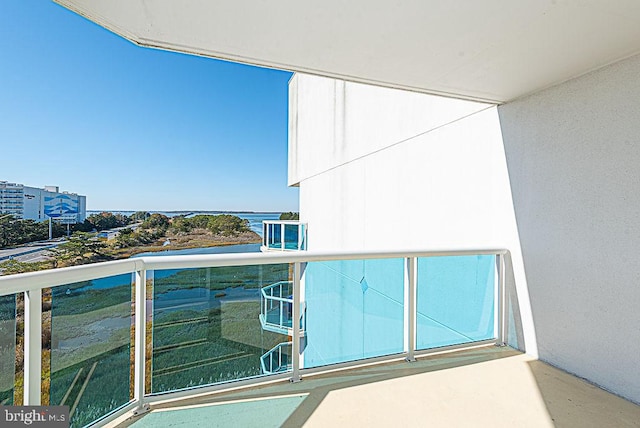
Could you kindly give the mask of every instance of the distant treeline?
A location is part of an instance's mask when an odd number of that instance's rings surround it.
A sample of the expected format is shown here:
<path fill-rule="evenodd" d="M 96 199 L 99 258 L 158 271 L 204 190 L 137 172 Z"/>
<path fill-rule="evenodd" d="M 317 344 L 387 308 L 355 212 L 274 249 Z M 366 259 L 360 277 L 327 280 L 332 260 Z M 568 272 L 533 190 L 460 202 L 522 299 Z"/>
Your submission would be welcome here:
<path fill-rule="evenodd" d="M 76 225 L 74 233 L 65 242 L 50 250 L 51 258 L 46 261 L 34 263 L 11 260 L 0 263 L 0 269 L 5 275 L 65 266 L 69 266 L 117 259 L 122 257 L 122 251 L 129 248 L 161 245 L 167 237 L 187 236 L 191 233 L 218 236 L 233 242 L 234 237 L 247 232 L 251 233 L 248 220 L 231 215 L 198 215 L 188 218 L 181 216 L 170 218 L 163 214 L 140 212 L 128 217 L 118 214 L 105 212 L 92 215 L 82 224 Z M 48 223 L 37 223 L 31 220 L 12 220 L 1 224 L 7 225 L 16 233 L 24 233 L 23 226 L 34 228 L 40 235 L 33 233 L 20 235 L 20 239 L 14 239 L 10 245 L 30 240 L 46 239 Z M 123 227 L 113 240 L 100 239 L 100 234 L 82 231 L 88 229 L 93 232 L 116 227 Z M 10 228 L 1 227 L 0 237 Z M 135 222 L 139 227 L 125 227 Z M 63 228 L 60 232 L 65 233 Z"/>
<path fill-rule="evenodd" d="M 299 220 L 299 213 L 295 212 L 285 212 L 280 215 L 279 220 Z"/>
<path fill-rule="evenodd" d="M 49 220 L 42 222 L 37 222 L 33 220 L 25 220 L 17 219 L 12 216 L 4 216 L 0 218 L 0 248 L 8 247 L 48 239 L 49 237 Z M 124 226 L 144 220 L 150 216 L 148 212 L 137 212 L 129 216 L 107 212 L 97 214 L 90 215 L 83 223 L 69 225 L 70 232 L 84 232 L 99 231 Z M 52 234 L 54 238 L 60 237 L 66 235 L 67 231 L 67 226 L 58 223 L 54 221 L 52 225 Z"/>
<path fill-rule="evenodd" d="M 33 220 L 17 220 L 10 216 L 0 218 L 0 248 L 2 248 L 48 239 L 49 235 L 49 228 L 48 221 L 39 223 Z M 53 237 L 59 237 L 66 234 L 66 226 L 55 223 L 52 226 L 52 231 Z M 76 225 L 72 225 L 70 230 L 78 230 L 73 227 Z"/>
<path fill-rule="evenodd" d="M 188 233 L 195 229 L 205 229 L 215 234 L 232 235 L 249 231 L 249 221 L 230 214 L 208 215 L 197 215 L 192 217 L 178 216 L 170 218 L 165 215 L 157 213 L 151 214 L 145 211 L 138 211 L 129 216 L 110 212 L 102 212 L 88 216 L 83 223 L 69 225 L 70 232 L 90 232 L 106 230 L 141 223 L 141 229 L 153 229 L 153 233 L 138 232 L 139 236 L 132 235 L 131 232 L 124 232 L 119 245 L 123 247 L 145 244 L 164 236 L 168 229 L 172 228 L 174 233 L 181 232 Z M 49 221 L 37 222 L 33 220 L 20 220 L 10 216 L 0 217 L 0 248 L 8 247 L 48 239 Z M 52 226 L 52 233 L 54 238 L 66 235 L 68 226 L 54 222 Z M 299 214 L 294 212 L 285 212 L 280 215 L 280 220 L 299 220 Z"/>

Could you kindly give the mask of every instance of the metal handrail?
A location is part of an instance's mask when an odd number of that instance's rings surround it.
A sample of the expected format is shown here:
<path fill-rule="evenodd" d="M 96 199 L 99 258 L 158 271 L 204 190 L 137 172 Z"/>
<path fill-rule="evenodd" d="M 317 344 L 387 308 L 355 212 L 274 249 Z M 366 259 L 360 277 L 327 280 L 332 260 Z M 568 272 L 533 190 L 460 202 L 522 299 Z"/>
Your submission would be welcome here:
<path fill-rule="evenodd" d="M 0 276 L 0 296 L 27 291 L 35 290 L 122 274 L 145 270 L 217 267 L 287 263 L 298 263 L 355 259 L 400 258 L 478 255 L 505 255 L 509 250 L 498 248 L 461 248 L 457 249 L 433 248 L 433 249 L 402 251 L 340 251 L 318 251 L 267 253 L 245 253 L 165 256 L 150 256 L 98 263 L 4 276 Z"/>

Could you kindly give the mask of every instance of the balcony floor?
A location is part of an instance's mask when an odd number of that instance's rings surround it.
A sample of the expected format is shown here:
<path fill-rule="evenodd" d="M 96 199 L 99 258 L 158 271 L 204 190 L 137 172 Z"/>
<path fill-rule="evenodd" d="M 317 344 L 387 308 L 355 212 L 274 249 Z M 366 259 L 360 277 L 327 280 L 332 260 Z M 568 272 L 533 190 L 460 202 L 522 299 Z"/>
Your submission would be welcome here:
<path fill-rule="evenodd" d="M 485 347 L 425 357 L 413 363 L 396 362 L 307 377 L 301 382 L 294 384 L 284 382 L 233 392 L 216 394 L 155 405 L 150 413 L 120 423 L 119 427 L 131 426 L 136 428 L 177 426 L 236 427 L 302 426 L 311 427 L 343 426 L 356 427 L 416 426 L 421 427 L 640 427 L 640 407 L 562 371 L 509 348 Z"/>

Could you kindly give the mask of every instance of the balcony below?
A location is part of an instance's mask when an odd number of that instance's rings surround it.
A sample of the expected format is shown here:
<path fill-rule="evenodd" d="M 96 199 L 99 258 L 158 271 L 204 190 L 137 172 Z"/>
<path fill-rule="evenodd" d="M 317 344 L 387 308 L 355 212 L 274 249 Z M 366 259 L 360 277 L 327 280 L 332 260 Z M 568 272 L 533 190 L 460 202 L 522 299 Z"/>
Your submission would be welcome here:
<path fill-rule="evenodd" d="M 239 391 L 200 396 L 157 404 L 146 415 L 114 422 L 112 426 L 136 428 L 174 426 L 189 422 L 189 426 L 242 426 L 246 427 L 289 426 L 323 427 L 328 426 L 363 426 L 502 427 L 640 427 L 640 407 L 569 374 L 507 347 L 488 346 L 424 357 L 412 363 L 395 362 L 306 377 L 299 383 L 283 381 Z"/>
<path fill-rule="evenodd" d="M 276 333 L 288 335 L 292 335 L 292 329 L 293 281 L 280 281 L 261 288 L 261 313 L 259 317 L 262 329 Z"/>
<path fill-rule="evenodd" d="M 263 239 L 261 251 L 295 251 L 306 250 L 307 246 L 307 225 L 296 220 L 277 220 L 275 221 L 263 221 Z"/>

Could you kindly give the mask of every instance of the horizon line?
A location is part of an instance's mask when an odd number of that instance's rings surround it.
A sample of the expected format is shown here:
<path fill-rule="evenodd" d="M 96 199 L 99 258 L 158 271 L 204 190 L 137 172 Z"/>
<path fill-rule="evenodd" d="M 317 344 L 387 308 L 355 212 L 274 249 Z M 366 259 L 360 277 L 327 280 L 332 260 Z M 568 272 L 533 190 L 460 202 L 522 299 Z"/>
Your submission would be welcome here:
<path fill-rule="evenodd" d="M 162 212 L 169 213 L 189 213 L 187 212 L 196 213 L 235 213 L 258 214 L 273 214 L 287 212 L 293 212 L 291 211 L 284 211 L 280 210 L 274 211 L 263 211 L 241 210 L 142 210 L 120 209 L 113 210 L 113 209 L 102 210 L 100 209 L 86 209 L 87 212 L 140 212 L 144 211 L 152 213 L 154 212 L 158 213 Z"/>

